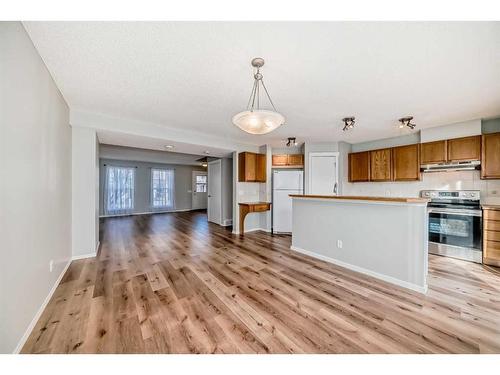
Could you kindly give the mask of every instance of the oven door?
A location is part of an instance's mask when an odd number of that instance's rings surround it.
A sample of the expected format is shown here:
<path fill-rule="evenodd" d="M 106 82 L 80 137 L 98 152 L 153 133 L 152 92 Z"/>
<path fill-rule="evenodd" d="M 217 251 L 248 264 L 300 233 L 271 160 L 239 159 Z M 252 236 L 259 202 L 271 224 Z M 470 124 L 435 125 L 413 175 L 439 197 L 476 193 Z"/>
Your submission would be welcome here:
<path fill-rule="evenodd" d="M 481 241 L 481 210 L 457 210 L 437 208 L 429 208 L 429 252 L 441 255 L 445 255 L 480 263 L 482 262 Z"/>

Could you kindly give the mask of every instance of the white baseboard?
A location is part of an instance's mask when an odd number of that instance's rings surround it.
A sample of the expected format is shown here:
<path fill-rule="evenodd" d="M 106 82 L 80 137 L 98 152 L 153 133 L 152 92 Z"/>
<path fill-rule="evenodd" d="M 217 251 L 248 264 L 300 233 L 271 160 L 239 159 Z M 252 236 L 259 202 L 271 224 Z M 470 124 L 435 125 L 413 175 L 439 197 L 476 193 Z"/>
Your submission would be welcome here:
<path fill-rule="evenodd" d="M 73 256 L 68 260 L 64 268 L 53 285 L 49 293 L 30 323 L 27 329 L 18 344 L 14 350 L 13 354 L 18 354 L 26 342 L 31 333 L 39 319 L 60 283 L 63 277 L 70 265 L 72 261 L 82 259 L 94 257 L 97 255 L 100 244 L 99 240 L 94 253 L 91 253 Z"/>
<path fill-rule="evenodd" d="M 42 314 L 53 295 L 58 286 L 71 263 L 73 259 L 69 259 L 58 277 L 54 283 L 49 293 L 35 315 L 13 352 L 13 354 L 19 354 L 22 348 L 26 342 L 35 326 Z"/>
<path fill-rule="evenodd" d="M 76 260 L 89 258 L 94 257 L 96 257 L 99 249 L 100 243 L 100 241 L 98 241 L 94 252 L 85 254 L 77 255 L 72 256 L 71 261 Z"/>
<path fill-rule="evenodd" d="M 423 287 L 419 285 L 415 284 L 389 276 L 357 266 L 344 262 L 319 254 L 297 247 L 292 245 L 290 248 L 292 250 L 309 256 L 327 262 L 340 266 L 344 268 L 370 276 L 390 283 L 399 286 L 424 294 L 426 294 L 428 287 L 426 283 Z"/>
<path fill-rule="evenodd" d="M 228 220 L 224 220 L 222 226 L 231 226 L 232 224 L 232 219 L 226 219 Z"/>
<path fill-rule="evenodd" d="M 158 211 L 154 211 L 135 213 L 118 214 L 112 215 L 100 215 L 99 218 L 122 217 L 125 216 L 150 215 L 149 214 L 170 213 L 179 212 L 196 211 L 200 209 L 176 209 L 174 210 Z"/>
<path fill-rule="evenodd" d="M 244 234 L 245 233 L 249 233 L 257 231 L 261 231 L 269 233 L 272 231 L 268 229 L 258 228 L 251 228 L 253 229 L 245 230 Z M 233 231 L 232 233 L 235 234 L 240 234 L 240 232 Z"/>

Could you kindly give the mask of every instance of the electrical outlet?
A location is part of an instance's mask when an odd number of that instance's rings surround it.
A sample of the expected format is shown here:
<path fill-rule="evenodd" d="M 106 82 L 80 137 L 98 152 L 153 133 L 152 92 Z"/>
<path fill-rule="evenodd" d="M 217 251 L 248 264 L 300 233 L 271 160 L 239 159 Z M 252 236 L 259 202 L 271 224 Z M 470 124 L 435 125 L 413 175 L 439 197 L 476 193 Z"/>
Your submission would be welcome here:
<path fill-rule="evenodd" d="M 49 263 L 49 271 L 52 272 L 53 272 L 54 261 L 52 260 L 50 260 Z"/>
<path fill-rule="evenodd" d="M 343 246 L 343 242 L 341 240 L 337 240 L 337 248 L 342 248 Z"/>

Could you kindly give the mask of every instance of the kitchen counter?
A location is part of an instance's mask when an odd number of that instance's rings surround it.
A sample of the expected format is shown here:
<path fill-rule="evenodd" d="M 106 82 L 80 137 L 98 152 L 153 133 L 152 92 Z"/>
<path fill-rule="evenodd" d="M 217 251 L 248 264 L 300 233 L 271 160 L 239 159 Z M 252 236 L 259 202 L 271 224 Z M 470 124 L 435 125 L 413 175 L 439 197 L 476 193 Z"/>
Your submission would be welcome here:
<path fill-rule="evenodd" d="M 428 246 L 428 228 L 427 199 L 413 198 L 396 198 L 329 196 L 292 195 L 292 244 L 291 249 L 308 255 L 424 294 L 427 289 Z"/>
<path fill-rule="evenodd" d="M 293 195 L 292 193 L 291 197 L 294 198 L 317 199 L 326 199 L 349 200 L 374 201 L 387 202 L 413 203 L 426 203 L 431 200 L 423 198 L 407 197 L 384 197 L 362 196 L 347 196 L 325 195 Z"/>

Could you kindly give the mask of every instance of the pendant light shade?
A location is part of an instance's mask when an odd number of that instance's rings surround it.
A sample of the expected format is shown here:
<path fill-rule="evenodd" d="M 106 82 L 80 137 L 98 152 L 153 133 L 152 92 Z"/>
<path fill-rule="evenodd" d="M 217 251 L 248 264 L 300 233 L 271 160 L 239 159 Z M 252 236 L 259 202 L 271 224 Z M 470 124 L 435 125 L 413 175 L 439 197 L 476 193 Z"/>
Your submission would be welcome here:
<path fill-rule="evenodd" d="M 268 133 L 276 129 L 283 124 L 284 124 L 285 120 L 284 116 L 277 112 L 265 110 L 255 110 L 251 111 L 244 111 L 237 114 L 233 117 L 232 122 L 242 130 L 251 134 L 260 135 Z"/>
<path fill-rule="evenodd" d="M 254 58 L 251 63 L 254 68 L 256 68 L 256 72 L 254 75 L 254 82 L 253 86 L 246 110 L 235 115 L 232 119 L 233 124 L 248 133 L 258 135 L 266 134 L 274 130 L 285 123 L 285 117 L 277 112 L 264 83 L 262 74 L 260 73 L 260 69 L 264 64 L 264 60 L 261 58 Z M 260 91 L 262 87 L 273 110 L 265 110 L 260 108 Z"/>

